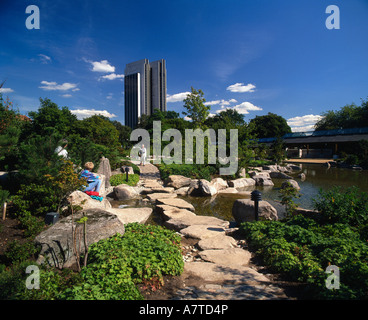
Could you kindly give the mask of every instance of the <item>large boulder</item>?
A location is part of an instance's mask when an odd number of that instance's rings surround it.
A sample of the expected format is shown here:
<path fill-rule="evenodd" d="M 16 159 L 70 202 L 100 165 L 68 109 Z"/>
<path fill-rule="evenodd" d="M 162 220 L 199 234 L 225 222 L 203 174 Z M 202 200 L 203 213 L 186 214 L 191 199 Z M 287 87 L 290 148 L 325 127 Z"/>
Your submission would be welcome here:
<path fill-rule="evenodd" d="M 293 179 L 292 177 L 283 172 L 272 172 L 274 171 L 270 172 L 270 176 L 271 178 L 280 179 Z"/>
<path fill-rule="evenodd" d="M 88 209 L 74 214 L 74 224 L 77 234 L 75 246 L 73 243 L 72 228 L 72 215 L 68 216 L 60 220 L 38 235 L 35 239 L 35 244 L 41 248 L 37 263 L 42 264 L 46 263 L 51 266 L 54 266 L 59 268 L 70 267 L 76 263 L 73 247 L 80 251 L 80 253 L 84 253 L 83 225 L 76 222 L 83 217 L 83 211 L 87 217 L 87 246 L 90 246 L 91 244 L 110 237 L 117 233 L 124 234 L 125 230 L 123 224 L 116 215 L 101 209 Z"/>
<path fill-rule="evenodd" d="M 187 193 L 192 196 L 212 196 L 216 195 L 218 191 L 217 188 L 208 181 L 204 179 L 199 179 L 201 180 L 196 180 L 194 183 L 192 182 Z"/>
<path fill-rule="evenodd" d="M 176 188 L 174 189 L 178 189 L 184 187 L 189 186 L 191 182 L 191 179 L 181 175 L 171 175 L 167 178 L 166 182 L 166 186 Z"/>
<path fill-rule="evenodd" d="M 98 175 L 103 175 L 105 179 L 104 180 L 104 186 L 105 188 L 109 188 L 110 186 L 111 168 L 108 158 L 102 157 L 100 161 L 100 163 L 97 172 Z"/>
<path fill-rule="evenodd" d="M 241 188 L 255 186 L 255 181 L 251 178 L 240 178 L 238 179 L 229 181 L 228 183 L 229 187 L 237 188 Z"/>
<path fill-rule="evenodd" d="M 241 224 L 242 222 L 255 221 L 255 210 L 254 201 L 247 199 L 239 199 L 234 202 L 232 210 L 232 214 L 237 224 Z M 268 220 L 278 220 L 278 216 L 277 211 L 272 205 L 265 201 L 259 201 L 258 206 L 258 213 L 259 219 Z"/>
<path fill-rule="evenodd" d="M 102 201 L 96 200 L 92 198 L 88 195 L 85 193 L 81 191 L 74 191 L 74 192 L 70 194 L 67 198 L 67 205 L 79 206 L 85 209 L 97 208 L 104 209 L 108 209 L 112 207 L 109 201 L 105 198 L 104 197 Z M 63 208 L 67 209 L 66 207 Z"/>
<path fill-rule="evenodd" d="M 224 179 L 220 178 L 215 178 L 211 180 L 211 185 L 215 187 L 217 191 L 219 191 L 227 188 L 228 186 L 227 182 Z"/>
<path fill-rule="evenodd" d="M 284 181 L 281 186 L 282 189 L 287 188 L 285 187 L 290 186 L 294 188 L 295 189 L 300 190 L 300 187 L 296 180 L 291 179 L 287 179 L 289 180 Z"/>
<path fill-rule="evenodd" d="M 116 199 L 119 200 L 125 200 L 133 198 L 137 196 L 138 194 L 137 190 L 133 187 L 125 184 L 122 184 L 115 187 L 114 187 L 113 191 Z"/>
<path fill-rule="evenodd" d="M 268 173 L 266 174 L 253 175 L 252 178 L 256 183 L 257 186 L 273 186 L 274 184 L 270 177 Z"/>

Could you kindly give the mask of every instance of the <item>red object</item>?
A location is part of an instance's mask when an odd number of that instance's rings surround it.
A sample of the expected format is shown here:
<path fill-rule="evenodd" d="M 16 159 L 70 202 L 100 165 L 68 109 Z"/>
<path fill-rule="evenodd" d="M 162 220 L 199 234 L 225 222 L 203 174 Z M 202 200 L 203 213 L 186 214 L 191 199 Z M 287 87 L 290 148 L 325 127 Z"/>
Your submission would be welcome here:
<path fill-rule="evenodd" d="M 86 194 L 92 196 L 92 195 L 95 196 L 99 196 L 99 192 L 93 191 L 85 191 Z"/>

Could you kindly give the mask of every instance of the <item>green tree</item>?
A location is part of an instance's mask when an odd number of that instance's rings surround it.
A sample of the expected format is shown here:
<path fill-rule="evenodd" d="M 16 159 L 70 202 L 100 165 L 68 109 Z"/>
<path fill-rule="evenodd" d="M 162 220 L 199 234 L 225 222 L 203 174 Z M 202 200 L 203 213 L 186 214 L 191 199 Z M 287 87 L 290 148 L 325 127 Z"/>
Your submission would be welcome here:
<path fill-rule="evenodd" d="M 49 99 L 40 99 L 40 106 L 37 112 L 29 112 L 29 115 L 32 120 L 29 130 L 28 134 L 34 134 L 44 136 L 49 135 L 53 133 L 59 133 L 62 137 L 66 137 L 66 136 L 75 132 L 75 126 L 77 123 L 77 119 L 75 115 L 73 115 L 67 107 L 63 107 L 60 109 L 57 104 L 53 102 Z"/>
<path fill-rule="evenodd" d="M 325 130 L 344 129 L 353 128 L 366 127 L 368 123 L 368 100 L 364 101 L 363 99 L 361 106 L 357 106 L 357 105 L 353 103 L 349 105 L 346 105 L 339 110 L 335 111 L 331 110 L 322 113 L 322 117 L 315 125 L 315 130 L 318 131 Z"/>
<path fill-rule="evenodd" d="M 132 131 L 132 129 L 128 126 L 123 125 L 118 121 L 112 121 L 112 123 L 115 127 L 117 130 L 119 134 L 119 142 L 124 149 L 128 149 L 130 148 L 132 144 L 130 141 L 130 135 Z"/>
<path fill-rule="evenodd" d="M 270 112 L 266 115 L 262 116 L 257 116 L 249 122 L 254 124 L 253 131 L 252 133 L 256 135 L 259 138 L 264 138 L 281 137 L 286 134 L 292 132 L 290 127 L 287 122 L 283 117 Z"/>
<path fill-rule="evenodd" d="M 206 100 L 203 98 L 204 94 L 202 90 L 197 90 L 191 87 L 191 92 L 184 101 L 184 107 L 187 111 L 181 112 L 186 116 L 192 119 L 192 124 L 194 128 L 204 128 L 205 121 L 209 115 L 209 111 L 211 107 L 209 105 L 205 105 Z"/>

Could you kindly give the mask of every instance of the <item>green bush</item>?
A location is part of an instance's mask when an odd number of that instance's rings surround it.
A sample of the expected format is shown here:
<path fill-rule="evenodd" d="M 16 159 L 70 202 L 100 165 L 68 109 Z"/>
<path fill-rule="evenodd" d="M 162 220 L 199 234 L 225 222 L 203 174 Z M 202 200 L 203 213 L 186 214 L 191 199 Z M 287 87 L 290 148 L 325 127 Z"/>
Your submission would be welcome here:
<path fill-rule="evenodd" d="M 54 193 L 51 187 L 45 185 L 33 184 L 28 185 L 22 185 L 20 189 L 17 194 L 11 197 L 12 205 L 12 213 L 17 217 L 19 217 L 30 213 L 35 216 L 43 216 L 49 212 L 56 211 L 58 206 L 58 197 Z"/>
<path fill-rule="evenodd" d="M 327 224 L 322 212 L 323 220 L 317 213 L 313 218 L 308 218 L 302 215 L 298 215 L 286 221 L 259 221 L 242 223 L 241 229 L 247 240 L 249 247 L 262 257 L 266 265 L 270 266 L 273 270 L 287 275 L 291 280 L 300 281 L 307 283 L 307 292 L 315 298 L 326 299 L 367 299 L 368 271 L 368 247 L 366 238 L 362 241 L 359 229 L 346 223 L 335 223 Z M 328 290 L 325 285 L 326 275 L 325 270 L 328 265 L 335 265 L 339 267 L 340 273 L 341 285 L 339 290 Z M 354 219 L 347 219 L 355 223 Z"/>
<path fill-rule="evenodd" d="M 125 232 L 123 236 L 119 234 L 93 244 L 89 248 L 88 265 L 82 268 L 81 273 L 76 273 L 70 270 L 44 269 L 40 266 L 40 290 L 29 290 L 25 288 L 25 281 L 28 276 L 25 272 L 27 265 L 36 263 L 30 261 L 24 261 L 0 272 L 0 299 L 49 300 L 95 300 L 99 299 L 108 300 L 137 300 L 144 299 L 136 285 L 141 284 L 154 290 L 163 285 L 163 275 L 178 275 L 182 273 L 184 264 L 182 259 L 180 245 L 180 237 L 172 231 L 159 226 L 132 223 L 125 226 Z"/>
<path fill-rule="evenodd" d="M 345 190 L 340 187 L 334 187 L 327 191 L 320 190 L 318 197 L 313 200 L 315 209 L 320 213 L 321 223 L 325 224 L 342 223 L 348 224 L 352 226 L 358 226 L 368 224 L 368 194 L 364 192 L 360 192 L 356 186 L 345 189 Z"/>
<path fill-rule="evenodd" d="M 135 186 L 138 182 L 140 178 L 140 176 L 136 174 L 129 174 L 128 177 L 128 181 L 126 181 L 126 174 L 117 174 L 110 177 L 110 183 L 112 186 L 116 186 L 122 184 L 126 184 L 130 186 Z"/>

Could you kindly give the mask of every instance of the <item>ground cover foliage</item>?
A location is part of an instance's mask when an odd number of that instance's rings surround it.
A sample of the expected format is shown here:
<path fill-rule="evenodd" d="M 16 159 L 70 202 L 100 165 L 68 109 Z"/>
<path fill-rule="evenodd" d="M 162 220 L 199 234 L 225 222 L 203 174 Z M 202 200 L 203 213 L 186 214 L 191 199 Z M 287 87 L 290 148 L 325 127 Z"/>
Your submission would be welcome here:
<path fill-rule="evenodd" d="M 241 229 L 247 240 L 250 248 L 256 252 L 263 260 L 265 264 L 275 271 L 284 274 L 291 280 L 305 283 L 305 294 L 316 299 L 368 299 L 368 195 L 354 187 L 345 190 L 335 187 L 328 191 L 320 191 L 319 197 L 315 201 L 315 206 L 320 212 L 310 215 L 295 215 L 285 220 L 279 221 L 268 221 L 246 222 L 241 225 Z M 330 264 L 339 267 L 340 277 L 340 289 L 327 289 L 326 284 L 327 275 L 325 270 Z"/>
<path fill-rule="evenodd" d="M 163 275 L 180 275 L 183 271 L 184 263 L 182 259 L 180 244 L 180 237 L 174 232 L 160 226 L 131 223 L 126 225 L 124 235 L 117 234 L 107 239 L 101 240 L 89 247 L 88 261 L 87 266 L 82 268 L 80 273 L 65 269 L 61 271 L 57 269 L 47 269 L 40 267 L 40 289 L 28 290 L 25 285 L 26 278 L 30 275 L 25 273 L 26 267 L 35 262 L 28 260 L 15 264 L 8 268 L 3 267 L 0 273 L 0 287 L 5 288 L 0 291 L 0 299 L 33 300 L 139 300 L 144 298 L 136 286 L 141 285 L 150 290 L 156 290 L 163 285 Z"/>

